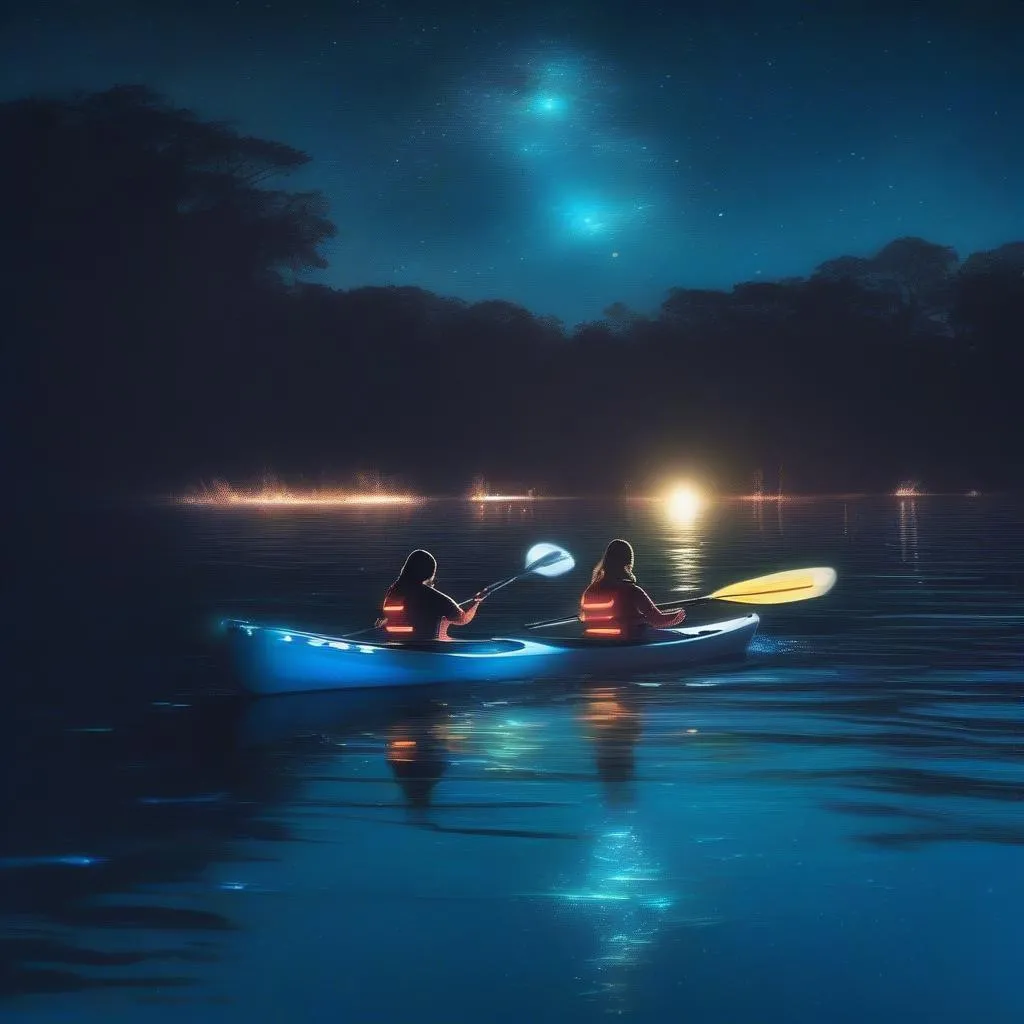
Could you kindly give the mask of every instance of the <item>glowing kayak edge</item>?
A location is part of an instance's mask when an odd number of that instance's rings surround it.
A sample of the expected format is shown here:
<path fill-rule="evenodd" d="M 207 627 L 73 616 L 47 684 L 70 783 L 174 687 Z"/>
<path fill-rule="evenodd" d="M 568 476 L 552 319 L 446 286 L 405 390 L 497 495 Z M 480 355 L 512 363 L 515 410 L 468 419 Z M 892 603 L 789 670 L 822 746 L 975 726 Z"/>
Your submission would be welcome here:
<path fill-rule="evenodd" d="M 586 676 L 608 677 L 655 672 L 744 656 L 759 624 L 759 617 L 752 613 L 718 622 L 653 631 L 647 640 L 623 644 L 563 637 L 542 639 L 502 638 L 425 643 L 417 645 L 361 642 L 233 619 L 223 623 L 242 685 L 252 694 L 267 695 L 372 687 L 395 687 L 436 683 L 534 680 Z"/>

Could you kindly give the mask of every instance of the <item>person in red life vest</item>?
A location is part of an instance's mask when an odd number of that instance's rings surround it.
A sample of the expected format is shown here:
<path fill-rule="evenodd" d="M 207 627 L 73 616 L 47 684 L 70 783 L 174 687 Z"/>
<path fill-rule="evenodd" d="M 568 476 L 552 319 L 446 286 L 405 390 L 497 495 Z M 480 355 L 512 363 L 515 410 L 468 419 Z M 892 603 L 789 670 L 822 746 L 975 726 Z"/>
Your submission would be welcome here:
<path fill-rule="evenodd" d="M 642 588 L 638 585 L 633 571 L 634 553 L 630 544 L 621 538 L 610 542 L 601 560 L 594 570 L 591 582 L 581 597 L 579 618 L 584 624 L 584 632 L 587 637 L 628 640 L 640 638 L 648 628 L 669 628 L 680 624 L 685 618 L 685 611 L 662 613 Z"/>
<path fill-rule="evenodd" d="M 464 610 L 450 597 L 434 587 L 437 568 L 436 558 L 427 551 L 418 548 L 408 556 L 398 577 L 388 590 L 382 604 L 382 614 L 375 625 L 383 628 L 389 640 L 448 640 L 447 627 L 466 625 L 472 621 L 483 598 L 478 593 Z"/>

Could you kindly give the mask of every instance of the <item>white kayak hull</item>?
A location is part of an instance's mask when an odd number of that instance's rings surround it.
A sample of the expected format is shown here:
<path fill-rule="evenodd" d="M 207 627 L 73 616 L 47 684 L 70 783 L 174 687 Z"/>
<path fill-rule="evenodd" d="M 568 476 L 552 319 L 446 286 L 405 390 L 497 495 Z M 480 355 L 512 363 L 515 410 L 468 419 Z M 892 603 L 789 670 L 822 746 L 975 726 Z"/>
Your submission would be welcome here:
<path fill-rule="evenodd" d="M 243 686 L 253 694 L 268 695 L 329 690 L 409 686 L 440 683 L 521 681 L 581 677 L 623 678 L 744 656 L 760 622 L 754 613 L 718 622 L 653 631 L 643 641 L 624 643 L 587 640 L 577 638 L 465 640 L 419 644 L 367 643 L 235 620 L 225 623 Z"/>

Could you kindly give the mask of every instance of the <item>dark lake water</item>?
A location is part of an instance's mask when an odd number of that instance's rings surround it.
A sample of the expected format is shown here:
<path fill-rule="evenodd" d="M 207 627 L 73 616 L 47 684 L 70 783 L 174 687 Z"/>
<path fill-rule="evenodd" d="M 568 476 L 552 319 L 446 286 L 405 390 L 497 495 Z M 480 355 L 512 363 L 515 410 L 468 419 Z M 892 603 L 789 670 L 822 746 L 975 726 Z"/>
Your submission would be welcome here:
<path fill-rule="evenodd" d="M 1021 1024 L 1024 898 L 1024 503 L 997 498 L 934 498 L 711 505 L 692 522 L 673 522 L 660 504 L 553 502 L 475 507 L 462 502 L 308 513 L 169 507 L 94 509 L 39 564 L 32 614 L 44 624 L 23 636 L 8 676 L 12 710 L 4 722 L 3 822 L 0 838 L 0 1020 L 35 1022 L 274 1021 L 577 1022 L 617 1015 L 639 1022 L 794 1024 L 897 1022 Z M 570 612 L 592 564 L 615 535 L 633 540 L 641 582 L 656 599 L 701 592 L 751 576 L 797 566 L 833 565 L 840 575 L 835 591 L 820 601 L 763 609 L 761 630 L 747 661 L 625 684 L 559 682 L 240 700 L 214 641 L 216 621 L 231 614 L 335 633 L 365 625 L 409 548 L 425 545 L 440 558 L 439 584 L 458 599 L 516 570 L 531 543 L 553 540 L 574 553 L 579 568 L 564 579 L 524 581 L 494 596 L 463 635 L 510 634 L 525 620 Z"/>

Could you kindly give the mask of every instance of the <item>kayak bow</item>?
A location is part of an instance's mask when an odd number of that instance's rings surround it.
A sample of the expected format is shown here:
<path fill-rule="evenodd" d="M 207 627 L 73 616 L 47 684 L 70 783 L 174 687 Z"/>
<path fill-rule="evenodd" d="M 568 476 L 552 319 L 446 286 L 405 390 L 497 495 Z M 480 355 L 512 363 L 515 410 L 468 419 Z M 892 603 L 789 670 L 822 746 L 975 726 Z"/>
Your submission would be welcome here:
<path fill-rule="evenodd" d="M 758 627 L 759 617 L 753 613 L 719 622 L 651 631 L 646 639 L 630 642 L 606 642 L 574 637 L 535 639 L 504 638 L 403 643 L 366 643 L 237 620 L 226 621 L 228 636 L 246 690 L 263 695 L 368 687 L 393 687 L 434 683 L 533 680 L 595 675 L 605 678 L 672 669 L 743 656 Z"/>

